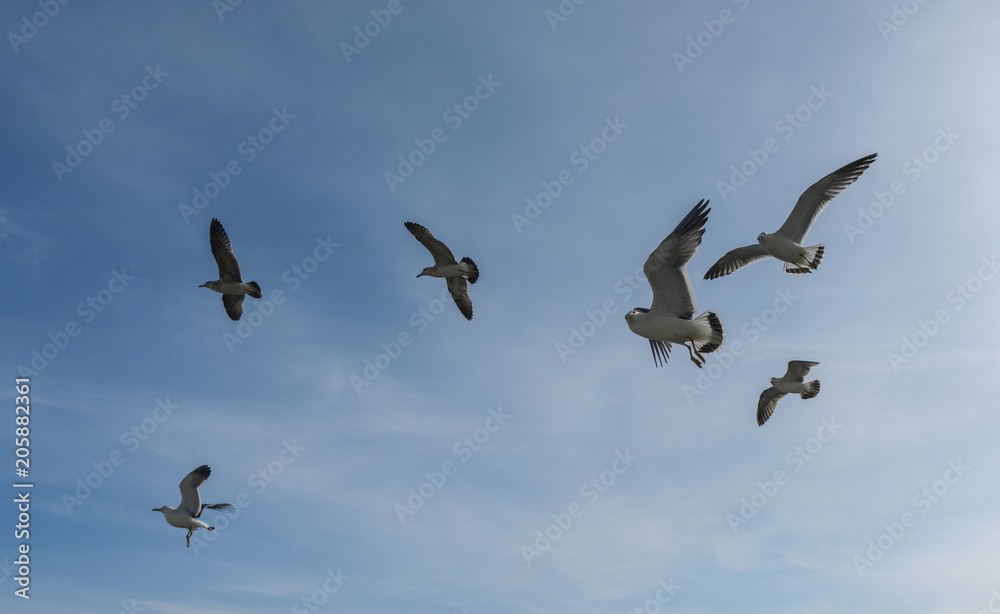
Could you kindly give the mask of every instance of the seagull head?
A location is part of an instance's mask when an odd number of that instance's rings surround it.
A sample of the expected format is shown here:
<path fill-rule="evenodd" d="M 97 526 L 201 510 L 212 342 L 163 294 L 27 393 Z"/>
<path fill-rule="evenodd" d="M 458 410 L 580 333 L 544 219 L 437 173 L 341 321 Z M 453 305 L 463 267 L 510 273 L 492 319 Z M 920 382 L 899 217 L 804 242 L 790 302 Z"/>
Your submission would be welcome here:
<path fill-rule="evenodd" d="M 772 377 L 769 379 L 769 383 L 773 385 L 774 385 L 778 378 L 774 377 Z"/>
<path fill-rule="evenodd" d="M 200 287 L 205 287 L 210 289 L 214 289 L 214 284 L 217 282 L 213 281 L 209 281 L 199 286 Z"/>
<path fill-rule="evenodd" d="M 758 235 L 757 239 L 759 244 L 763 244 L 765 240 L 767 237 L 767 233 L 763 232 L 762 232 Z"/>
<path fill-rule="evenodd" d="M 625 315 L 625 320 L 629 321 L 637 315 L 642 314 L 648 313 L 649 309 L 638 307 L 634 308 Z"/>
<path fill-rule="evenodd" d="M 415 277 L 419 278 L 421 276 L 427 275 L 431 275 L 434 269 L 434 267 L 425 267 L 422 272 Z"/>
<path fill-rule="evenodd" d="M 162 507 L 153 509 L 152 510 L 152 511 L 157 512 L 165 512 L 168 508 L 165 506 Z"/>

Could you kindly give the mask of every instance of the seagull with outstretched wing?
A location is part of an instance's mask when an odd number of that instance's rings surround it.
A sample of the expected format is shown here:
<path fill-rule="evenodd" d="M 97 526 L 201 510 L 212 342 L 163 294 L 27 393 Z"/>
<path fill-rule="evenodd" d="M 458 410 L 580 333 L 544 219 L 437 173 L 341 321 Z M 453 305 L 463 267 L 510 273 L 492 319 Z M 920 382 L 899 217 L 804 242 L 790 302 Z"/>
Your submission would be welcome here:
<path fill-rule="evenodd" d="M 472 303 L 468 293 L 467 283 L 475 284 L 479 277 L 479 271 L 477 265 L 469 257 L 464 257 L 461 261 L 457 261 L 449 248 L 424 227 L 412 222 L 405 222 L 405 226 L 422 245 L 430 252 L 434 259 L 435 265 L 431 267 L 426 267 L 417 277 L 423 276 L 442 277 L 446 279 L 447 287 L 460 311 L 466 319 L 471 320 L 473 316 Z"/>
<path fill-rule="evenodd" d="M 175 527 L 188 529 L 187 538 L 187 546 L 190 547 L 190 539 L 193 532 L 199 528 L 204 528 L 214 532 L 215 528 L 200 520 L 203 510 L 210 509 L 225 512 L 231 512 L 236 509 L 229 503 L 211 504 L 202 504 L 198 488 L 207 480 L 211 473 L 210 468 L 206 465 L 202 465 L 189 473 L 179 484 L 182 498 L 178 508 L 165 506 L 151 510 L 162 512 L 168 524 Z"/>
<path fill-rule="evenodd" d="M 636 307 L 626 314 L 625 318 L 632 333 L 648 338 L 656 366 L 664 365 L 669 355 L 671 343 L 681 343 L 687 348 L 692 361 L 700 368 L 706 362 L 701 353 L 711 353 L 723 344 L 724 331 L 720 320 L 714 311 L 709 310 L 696 317 L 697 305 L 686 267 L 702 240 L 709 211 L 707 200 L 701 200 L 650 255 L 642 268 L 654 294 L 650 309 Z"/>
<path fill-rule="evenodd" d="M 802 399 L 809 399 L 819 395 L 820 385 L 819 379 L 808 382 L 804 381 L 811 368 L 819 364 L 818 362 L 793 360 L 788 362 L 788 366 L 785 375 L 780 378 L 770 378 L 771 387 L 764 390 L 760 396 L 757 412 L 757 420 L 758 426 L 762 426 L 772 415 L 779 400 L 787 394 L 799 394 Z"/>
<path fill-rule="evenodd" d="M 792 274 L 810 273 L 819 267 L 826 247 L 822 244 L 806 247 L 801 245 L 817 218 L 829 202 L 855 181 L 875 160 L 877 152 L 857 160 L 829 174 L 808 188 L 799 198 L 794 208 L 782 226 L 774 233 L 760 233 L 757 238 L 758 244 L 738 248 L 730 251 L 717 261 L 705 274 L 704 279 L 713 279 L 727 275 L 751 263 L 770 257 L 775 257 L 784 262 L 784 272 Z"/>
<path fill-rule="evenodd" d="M 222 300 L 228 316 L 235 321 L 240 319 L 243 311 L 244 296 L 248 295 L 258 299 L 262 297 L 262 291 L 255 281 L 243 282 L 239 266 L 231 246 L 230 241 L 221 223 L 218 219 L 212 218 L 210 226 L 210 241 L 211 249 L 219 270 L 219 280 L 207 282 L 198 287 L 205 287 L 223 294 Z"/>

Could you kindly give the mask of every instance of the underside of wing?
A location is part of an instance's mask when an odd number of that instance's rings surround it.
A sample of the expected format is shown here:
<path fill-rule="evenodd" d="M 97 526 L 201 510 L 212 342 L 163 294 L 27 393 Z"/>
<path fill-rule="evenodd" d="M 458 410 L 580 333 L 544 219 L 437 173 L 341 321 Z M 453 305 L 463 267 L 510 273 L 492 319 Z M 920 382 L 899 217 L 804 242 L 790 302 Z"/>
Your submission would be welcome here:
<path fill-rule="evenodd" d="M 644 273 L 653 291 L 653 298 L 650 313 L 688 319 L 692 319 L 697 309 L 697 304 L 686 268 L 701 242 L 708 215 L 707 200 L 701 200 L 649 256 L 643 268 Z"/>
<path fill-rule="evenodd" d="M 219 269 L 219 280 L 224 281 L 234 281 L 243 282 L 239 266 L 231 246 L 231 243 L 221 223 L 218 219 L 213 218 L 210 225 L 210 239 L 211 249 Z"/>
<path fill-rule="evenodd" d="M 654 315 L 662 315 L 689 320 L 693 319 L 698 307 L 692 286 L 685 267 L 680 269 L 660 270 L 656 279 L 649 279 L 653 292 L 653 296 L 650 313 Z"/>
<path fill-rule="evenodd" d="M 775 409 L 777 402 L 786 394 L 779 391 L 772 386 L 764 390 L 761 394 L 758 405 L 757 414 L 757 420 L 758 426 L 762 426 L 772 415 Z"/>
<path fill-rule="evenodd" d="M 211 473 L 210 468 L 206 465 L 202 465 L 191 472 L 180 482 L 179 486 L 182 498 L 177 510 L 196 517 L 201 512 L 202 506 L 200 496 L 198 489 L 207 479 Z"/>
<path fill-rule="evenodd" d="M 785 222 L 776 233 L 798 244 L 802 243 L 817 218 L 830 201 L 858 179 L 861 175 L 875 160 L 877 153 L 873 153 L 848 164 L 824 177 L 807 189 L 799 198 L 793 210 Z"/>
<path fill-rule="evenodd" d="M 758 244 L 754 244 L 729 251 L 712 266 L 705 275 L 704 279 L 709 280 L 728 275 L 749 264 L 771 256 Z"/>
<path fill-rule="evenodd" d="M 223 294 L 222 299 L 227 315 L 234 321 L 240 320 L 243 310 L 243 306 L 245 295 L 241 294 L 237 295 L 233 294 Z"/>
<path fill-rule="evenodd" d="M 473 311 L 471 299 L 468 293 L 468 286 L 465 278 L 460 276 L 446 278 L 448 289 L 462 314 L 470 321 L 473 317 Z"/>
<path fill-rule="evenodd" d="M 452 252 L 444 243 L 436 239 L 431 232 L 421 225 L 411 222 L 405 222 L 404 225 L 419 242 L 425 246 L 433 257 L 436 265 L 456 264 L 456 261 Z"/>
<path fill-rule="evenodd" d="M 788 381 L 803 382 L 810 371 L 811 367 L 818 365 L 818 362 L 804 361 L 792 360 L 794 361 L 789 361 L 786 373 L 782 379 Z"/>

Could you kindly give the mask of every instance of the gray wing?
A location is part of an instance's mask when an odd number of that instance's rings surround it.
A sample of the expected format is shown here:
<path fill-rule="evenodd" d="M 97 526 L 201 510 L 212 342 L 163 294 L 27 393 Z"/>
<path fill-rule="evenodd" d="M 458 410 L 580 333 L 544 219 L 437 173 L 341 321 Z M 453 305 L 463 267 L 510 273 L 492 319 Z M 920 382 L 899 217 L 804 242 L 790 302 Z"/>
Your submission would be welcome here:
<path fill-rule="evenodd" d="M 447 287 L 460 311 L 465 316 L 467 320 L 471 320 L 473 316 L 473 312 L 472 303 L 467 290 L 468 286 L 465 278 L 461 276 L 455 277 L 446 277 Z"/>
<path fill-rule="evenodd" d="M 777 403 L 785 394 L 779 391 L 772 386 L 766 389 L 761 393 L 758 405 L 757 414 L 757 420 L 758 426 L 761 426 L 770 418 L 774 411 Z"/>
<path fill-rule="evenodd" d="M 788 367 L 785 374 L 782 378 L 783 380 L 791 382 L 803 382 L 810 371 L 811 367 L 818 365 L 818 362 L 792 360 L 788 362 Z"/>
<path fill-rule="evenodd" d="M 705 275 L 704 279 L 709 280 L 731 274 L 740 268 L 754 262 L 771 256 L 758 244 L 748 246 L 734 249 L 728 252 L 713 265 Z"/>
<path fill-rule="evenodd" d="M 211 473 L 210 468 L 206 465 L 202 465 L 191 472 L 181 481 L 179 486 L 182 498 L 177 510 L 193 517 L 198 517 L 202 510 L 202 505 L 198 489 L 207 479 Z"/>
<path fill-rule="evenodd" d="M 434 237 L 431 232 L 421 225 L 411 222 L 405 222 L 404 225 L 419 242 L 425 246 L 432 255 L 436 265 L 456 264 L 456 260 L 450 249 L 442 242 Z"/>
<path fill-rule="evenodd" d="M 232 281 L 243 282 L 239 266 L 231 246 L 229 238 L 219 220 L 213 218 L 210 225 L 210 239 L 211 249 L 219 269 L 219 280 L 224 281 Z"/>
<path fill-rule="evenodd" d="M 857 180 L 860 176 L 875 160 L 877 153 L 873 153 L 846 165 L 821 179 L 808 188 L 799 198 L 792 212 L 776 234 L 780 235 L 799 244 L 803 242 L 814 222 L 830 201 L 851 184 Z"/>
<path fill-rule="evenodd" d="M 649 256 L 643 268 L 644 273 L 653 291 L 653 299 L 650 312 L 685 319 L 692 319 L 698 308 L 686 267 L 702 240 L 709 211 L 707 200 L 701 200 Z"/>
<path fill-rule="evenodd" d="M 223 294 L 222 299 L 227 315 L 234 321 L 239 320 L 242 314 L 245 295 Z"/>

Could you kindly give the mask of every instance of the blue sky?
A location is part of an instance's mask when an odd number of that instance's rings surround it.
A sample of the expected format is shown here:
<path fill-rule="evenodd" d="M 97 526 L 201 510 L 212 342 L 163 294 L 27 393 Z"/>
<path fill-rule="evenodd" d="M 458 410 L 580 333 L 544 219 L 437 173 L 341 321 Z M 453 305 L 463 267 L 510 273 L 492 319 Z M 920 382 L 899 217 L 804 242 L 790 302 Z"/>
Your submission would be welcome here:
<path fill-rule="evenodd" d="M 4 504 L 0 579 L 4 611 L 194 613 L 348 611 L 361 613 L 628 612 L 977 612 L 999 595 L 995 403 L 998 222 L 995 201 L 1000 6 L 995 3 L 842 2 L 835 6 L 724 0 L 693 6 L 670 2 L 399 2 L 179 3 L 164 5 L 13 2 L 3 4 L 0 236 L 5 288 L 3 362 L 9 408 L 20 369 L 31 369 L 31 537 L 14 539 L 17 504 Z M 676 345 L 666 368 L 655 368 L 646 341 L 628 331 L 623 314 L 652 300 L 638 271 L 650 252 L 700 198 L 712 199 L 707 232 L 689 267 L 700 306 L 720 314 L 727 340 L 700 371 Z M 787 276 L 773 259 L 709 282 L 701 276 L 723 253 L 781 225 L 801 191 L 825 174 L 874 151 L 879 159 L 819 217 L 806 242 L 827 245 L 822 267 L 812 275 Z M 466 322 L 436 279 L 414 278 L 432 259 L 402 224 L 419 222 L 482 271 L 470 292 L 476 317 Z M 228 320 L 218 295 L 197 285 L 218 276 L 207 238 L 211 217 L 223 221 L 246 279 L 259 282 L 266 299 L 247 301 L 241 322 Z M 213 468 L 202 498 L 237 504 L 239 515 L 205 514 L 218 532 L 197 532 L 191 546 L 151 508 L 179 503 L 179 479 L 202 463 Z M 754 422 L 758 395 L 791 359 L 814 360 L 823 391 L 815 399 L 786 398 L 763 429 Z M 16 597 L 12 563 L 22 542 L 30 545 L 31 602 Z M 3 457 L 14 460 L 12 408 Z"/>

